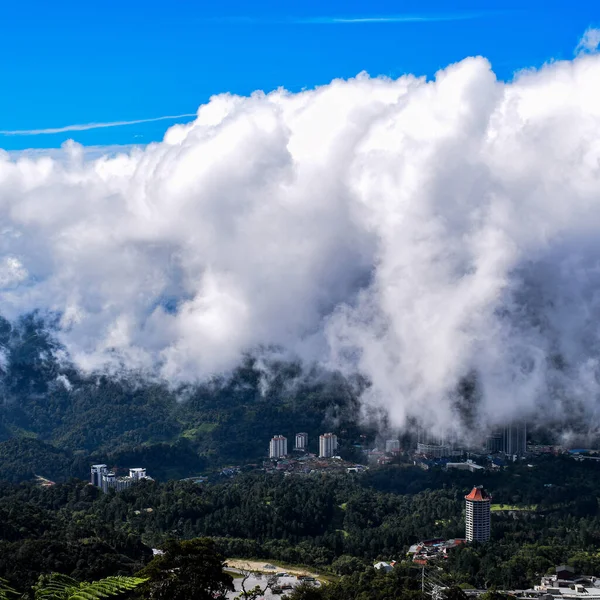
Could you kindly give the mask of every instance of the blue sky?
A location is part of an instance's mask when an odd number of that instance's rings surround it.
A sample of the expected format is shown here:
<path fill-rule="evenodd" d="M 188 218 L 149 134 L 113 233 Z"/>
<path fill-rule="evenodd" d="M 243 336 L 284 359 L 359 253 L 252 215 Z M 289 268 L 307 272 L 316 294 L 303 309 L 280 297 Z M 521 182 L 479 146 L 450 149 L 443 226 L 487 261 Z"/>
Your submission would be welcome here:
<path fill-rule="evenodd" d="M 430 76 L 441 67 L 470 55 L 484 55 L 490 59 L 499 78 L 510 79 L 519 68 L 542 65 L 547 60 L 572 58 L 577 41 L 587 27 L 600 24 L 600 5 L 595 1 L 490 0 L 486 2 L 459 0 L 392 1 L 388 0 L 336 0 L 328 2 L 309 0 L 198 1 L 110 0 L 98 2 L 30 0 L 6 1 L 0 7 L 0 130 L 35 130 L 87 123 L 142 120 L 160 116 L 192 113 L 213 94 L 227 91 L 245 95 L 256 89 L 270 90 L 282 86 L 294 91 L 329 82 L 332 78 L 353 76 L 362 71 L 396 77 L 408 72 Z M 57 147 L 68 138 L 90 145 L 145 143 L 158 139 L 174 120 L 45 135 L 0 135 L 0 147 L 10 149 Z"/>

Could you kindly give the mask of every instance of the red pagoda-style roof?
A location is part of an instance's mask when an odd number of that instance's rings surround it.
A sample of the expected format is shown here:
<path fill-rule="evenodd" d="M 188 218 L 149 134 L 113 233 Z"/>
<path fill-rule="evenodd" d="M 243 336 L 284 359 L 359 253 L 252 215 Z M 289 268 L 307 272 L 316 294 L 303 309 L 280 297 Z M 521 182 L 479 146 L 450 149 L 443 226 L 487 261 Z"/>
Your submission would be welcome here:
<path fill-rule="evenodd" d="M 481 501 L 490 500 L 491 496 L 484 490 L 482 486 L 475 486 L 469 494 L 465 498 L 466 500 L 477 501 Z"/>

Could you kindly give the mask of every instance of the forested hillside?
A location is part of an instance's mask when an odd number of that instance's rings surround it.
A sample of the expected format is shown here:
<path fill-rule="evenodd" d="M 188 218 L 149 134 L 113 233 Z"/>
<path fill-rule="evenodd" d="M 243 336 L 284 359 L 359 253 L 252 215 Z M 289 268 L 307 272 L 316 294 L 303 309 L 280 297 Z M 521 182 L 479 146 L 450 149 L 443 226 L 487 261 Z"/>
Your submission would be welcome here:
<path fill-rule="evenodd" d="M 377 559 L 404 560 L 409 544 L 431 537 L 462 537 L 464 530 L 464 495 L 474 483 L 482 483 L 494 494 L 494 502 L 531 508 L 518 514 L 493 513 L 491 543 L 457 549 L 443 565 L 451 581 L 458 584 L 519 588 L 533 584 L 543 574 L 561 561 L 571 563 L 584 572 L 600 572 L 600 522 L 597 498 L 600 494 L 600 466 L 566 459 L 552 459 L 538 463 L 533 469 L 521 464 L 477 479 L 469 472 L 423 471 L 413 467 L 390 467 L 359 475 L 282 476 L 251 473 L 211 484 L 142 482 L 123 492 L 103 494 L 90 485 L 76 482 L 43 488 L 30 484 L 0 486 L 0 576 L 23 588 L 33 582 L 41 572 L 59 571 L 87 581 L 114 574 L 133 574 L 151 557 L 149 548 L 158 546 L 170 538 L 187 539 L 205 536 L 213 537 L 226 555 L 307 564 L 341 574 L 366 568 Z"/>
<path fill-rule="evenodd" d="M 85 477 L 90 462 L 98 461 L 121 466 L 146 464 L 159 479 L 179 478 L 199 473 L 207 467 L 260 459 L 265 456 L 270 436 L 279 433 L 291 436 L 298 431 L 308 431 L 312 449 L 316 451 L 318 435 L 335 424 L 349 447 L 364 431 L 357 428 L 357 382 L 350 382 L 334 374 L 303 372 L 297 364 L 280 362 L 260 365 L 250 356 L 231 375 L 214 378 L 201 384 L 181 386 L 173 389 L 136 374 L 84 376 L 71 365 L 51 333 L 52 329 L 33 314 L 13 325 L 0 318 L 0 391 L 2 402 L 0 413 L 0 441 L 18 437 L 23 441 L 0 444 L 0 477 L 14 481 L 29 479 L 33 473 L 64 481 L 71 476 Z"/>

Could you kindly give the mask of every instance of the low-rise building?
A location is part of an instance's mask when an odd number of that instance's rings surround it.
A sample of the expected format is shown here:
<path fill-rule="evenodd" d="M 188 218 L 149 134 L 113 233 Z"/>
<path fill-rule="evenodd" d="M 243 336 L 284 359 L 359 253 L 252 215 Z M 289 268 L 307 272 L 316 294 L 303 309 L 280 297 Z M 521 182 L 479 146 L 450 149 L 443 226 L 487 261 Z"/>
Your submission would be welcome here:
<path fill-rule="evenodd" d="M 476 464 L 473 460 L 469 459 L 465 462 L 456 462 L 458 463 L 448 462 L 446 465 L 446 469 L 467 470 L 471 472 L 475 472 L 485 470 L 483 466 Z"/>
<path fill-rule="evenodd" d="M 425 540 L 413 545 L 409 549 L 408 554 L 412 556 L 412 560 L 417 564 L 424 565 L 428 564 L 430 560 L 444 559 L 448 557 L 448 553 L 459 546 L 464 544 L 466 540 L 461 538 L 457 538 L 446 540 L 439 538 L 435 539 Z"/>

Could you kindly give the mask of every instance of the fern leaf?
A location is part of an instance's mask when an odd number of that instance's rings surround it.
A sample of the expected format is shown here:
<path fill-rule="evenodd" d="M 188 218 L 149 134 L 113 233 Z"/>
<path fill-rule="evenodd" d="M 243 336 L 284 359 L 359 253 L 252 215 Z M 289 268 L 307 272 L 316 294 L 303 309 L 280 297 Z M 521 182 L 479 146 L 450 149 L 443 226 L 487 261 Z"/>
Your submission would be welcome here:
<path fill-rule="evenodd" d="M 54 574 L 49 577 L 41 578 L 35 590 L 35 600 L 97 600 L 117 596 L 138 586 L 147 580 L 142 578 L 120 576 L 110 577 L 94 582 L 84 582 L 80 583 L 67 576 Z M 1 595 L 0 600 L 4 600 Z"/>
<path fill-rule="evenodd" d="M 0 600 L 9 600 L 19 595 L 17 591 L 12 588 L 9 584 L 7 580 L 0 578 Z"/>

